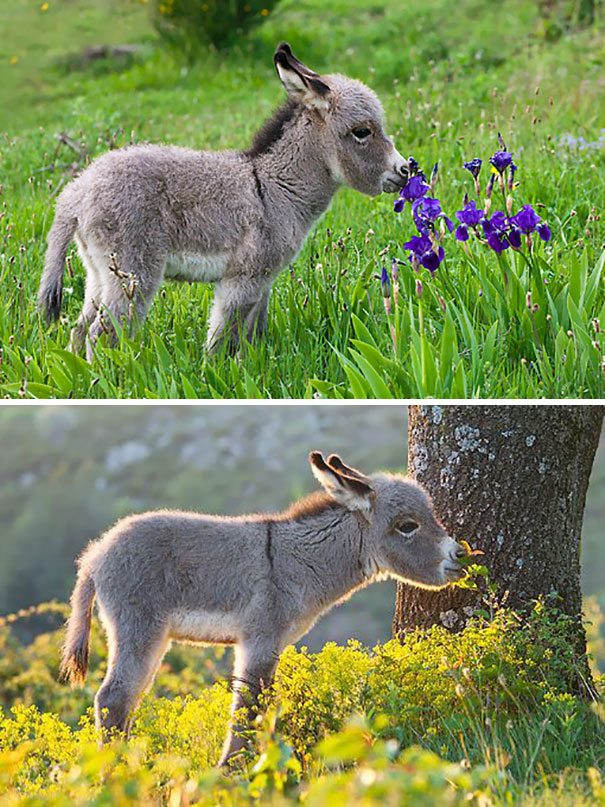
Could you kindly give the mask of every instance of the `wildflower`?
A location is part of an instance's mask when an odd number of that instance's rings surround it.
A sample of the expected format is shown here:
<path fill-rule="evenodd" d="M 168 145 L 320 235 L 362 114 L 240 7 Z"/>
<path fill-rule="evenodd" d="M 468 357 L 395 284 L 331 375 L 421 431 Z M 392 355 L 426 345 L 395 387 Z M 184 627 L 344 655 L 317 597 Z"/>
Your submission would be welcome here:
<path fill-rule="evenodd" d="M 487 238 L 487 242 L 491 249 L 492 249 L 498 254 L 502 253 L 506 249 L 510 246 L 507 235 L 504 233 L 494 233 L 496 232 L 490 234 Z"/>
<path fill-rule="evenodd" d="M 387 271 L 385 266 L 383 264 L 382 268 L 381 279 L 382 295 L 386 298 L 391 296 L 390 279 Z"/>
<path fill-rule="evenodd" d="M 486 188 L 484 209 L 486 217 L 489 212 L 491 205 L 491 197 L 494 185 L 495 179 L 495 174 L 492 173 L 489 180 Z"/>
<path fill-rule="evenodd" d="M 481 222 L 485 235 L 487 236 L 493 233 L 501 234 L 506 232 L 508 228 L 508 219 L 502 211 L 495 211 L 489 220 L 486 216 Z"/>
<path fill-rule="evenodd" d="M 543 241 L 547 242 L 551 236 L 551 232 L 546 222 L 542 222 L 537 225 L 536 230 L 539 236 Z"/>
<path fill-rule="evenodd" d="M 521 230 L 514 226 L 508 233 L 508 239 L 510 244 L 513 249 L 519 249 L 521 246 Z"/>
<path fill-rule="evenodd" d="M 415 288 L 416 294 L 419 299 L 422 297 L 423 289 L 423 285 L 420 279 L 416 280 Z"/>
<path fill-rule="evenodd" d="M 509 166 L 514 165 L 512 161 L 512 156 L 509 152 L 503 151 L 497 151 L 489 160 L 490 164 L 497 170 L 501 176 Z"/>
<path fill-rule="evenodd" d="M 520 229 L 524 233 L 528 235 L 535 230 L 537 225 L 541 219 L 536 213 L 530 204 L 526 204 L 516 215 L 510 218 L 510 222 Z"/>
<path fill-rule="evenodd" d="M 486 214 L 483 209 L 477 209 L 475 200 L 465 203 L 463 210 L 456 212 L 455 217 L 463 224 L 472 227 L 476 227 Z"/>
<path fill-rule="evenodd" d="M 419 176 L 423 181 L 427 181 L 424 172 L 420 168 L 418 162 L 414 158 L 410 156 L 408 159 L 408 169 L 410 176 Z"/>
<path fill-rule="evenodd" d="M 455 234 L 456 239 L 463 242 L 468 241 L 469 237 L 468 227 L 464 224 L 460 224 L 456 229 Z"/>
<path fill-rule="evenodd" d="M 414 219 L 420 233 L 425 233 L 434 226 L 435 221 L 439 218 L 443 218 L 448 227 L 449 231 L 453 232 L 453 222 L 441 211 L 441 204 L 439 200 L 431 197 L 423 197 L 413 202 L 412 209 Z"/>
<path fill-rule="evenodd" d="M 427 234 L 422 234 L 418 236 L 414 236 L 407 242 L 403 246 L 411 252 L 410 259 L 413 265 L 415 260 L 432 273 L 435 272 L 444 258 L 444 251 L 442 247 L 434 246 L 430 238 Z"/>
<path fill-rule="evenodd" d="M 464 162 L 464 168 L 470 171 L 474 179 L 477 179 L 482 165 L 482 160 L 479 158 L 474 158 L 468 162 Z"/>
<path fill-rule="evenodd" d="M 402 211 L 406 201 L 413 202 L 422 197 L 425 196 L 429 189 L 429 186 L 424 183 L 421 177 L 413 175 L 406 185 L 400 191 L 400 198 L 396 199 L 394 206 L 395 212 L 401 212 Z"/>
<path fill-rule="evenodd" d="M 508 219 L 502 211 L 496 211 L 490 219 L 484 218 L 481 222 L 488 244 L 498 255 L 510 246 L 508 238 Z"/>

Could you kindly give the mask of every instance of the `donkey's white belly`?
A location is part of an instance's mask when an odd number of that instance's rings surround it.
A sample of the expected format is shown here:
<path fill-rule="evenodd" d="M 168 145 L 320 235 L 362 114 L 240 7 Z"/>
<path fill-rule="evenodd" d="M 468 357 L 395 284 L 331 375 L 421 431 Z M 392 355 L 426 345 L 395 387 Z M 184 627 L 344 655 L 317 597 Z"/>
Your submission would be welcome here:
<path fill-rule="evenodd" d="M 181 610 L 172 614 L 170 626 L 170 634 L 173 639 L 197 643 L 217 643 L 232 644 L 237 642 L 241 628 L 241 623 L 236 614 L 220 612 L 214 612 L 201 610 L 189 611 Z"/>
<path fill-rule="evenodd" d="M 186 281 L 207 282 L 214 282 L 220 280 L 223 276 L 227 267 L 229 258 L 228 253 L 211 254 L 205 255 L 193 253 L 176 253 L 168 256 L 165 267 L 165 277 Z"/>

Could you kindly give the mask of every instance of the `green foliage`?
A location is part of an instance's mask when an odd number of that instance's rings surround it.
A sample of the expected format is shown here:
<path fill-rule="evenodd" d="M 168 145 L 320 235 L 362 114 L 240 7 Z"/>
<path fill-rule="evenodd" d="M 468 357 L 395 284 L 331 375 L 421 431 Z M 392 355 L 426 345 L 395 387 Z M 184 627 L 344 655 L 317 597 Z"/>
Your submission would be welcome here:
<path fill-rule="evenodd" d="M 204 688 L 208 680 L 200 669 L 189 668 L 190 695 L 147 696 L 137 711 L 131 741 L 116 740 L 101 750 L 85 703 L 92 695 L 57 688 L 41 708 L 32 703 L 36 691 L 52 685 L 58 652 L 58 635 L 52 634 L 34 647 L 24 648 L 0 625 L 3 659 L 1 691 L 11 693 L 0 716 L 0 804 L 5 805 L 153 805 L 265 805 L 327 807 L 344 803 L 366 807 L 398 803 L 490 806 L 552 804 L 555 792 L 565 793 L 568 805 L 605 804 L 599 769 L 605 764 L 605 725 L 596 711 L 568 691 L 578 663 L 570 639 L 571 620 L 539 603 L 524 623 L 508 610 L 497 611 L 491 620 L 477 618 L 455 636 L 442 628 L 413 633 L 401 644 L 393 640 L 370 651 L 354 642 L 343 648 L 328 644 L 319 654 L 289 648 L 282 658 L 265 717 L 254 728 L 256 750 L 228 777 L 213 769 L 227 725 L 230 695 L 224 679 Z M 39 687 L 18 689 L 11 683 L 36 658 L 38 666 L 28 674 L 39 679 Z M 183 658 L 169 659 L 159 678 L 184 673 Z M 65 719 L 77 698 L 81 716 L 66 723 Z"/>
<path fill-rule="evenodd" d="M 211 45 L 220 50 L 241 43 L 251 30 L 263 22 L 279 0 L 203 0 L 151 0 L 153 24 L 162 39 L 182 52 L 184 50 L 191 60 L 200 56 L 200 45 Z"/>

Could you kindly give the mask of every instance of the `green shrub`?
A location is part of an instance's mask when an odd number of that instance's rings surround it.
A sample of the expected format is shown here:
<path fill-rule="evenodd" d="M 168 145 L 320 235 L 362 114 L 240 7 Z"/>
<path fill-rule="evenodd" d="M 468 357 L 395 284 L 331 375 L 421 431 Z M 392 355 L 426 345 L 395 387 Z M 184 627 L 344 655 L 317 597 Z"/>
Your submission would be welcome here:
<path fill-rule="evenodd" d="M 183 52 L 192 61 L 200 45 L 209 44 L 218 49 L 222 49 L 232 46 L 252 29 L 263 22 L 277 4 L 278 0 L 154 0 L 151 10 L 154 26 L 163 39 Z"/>

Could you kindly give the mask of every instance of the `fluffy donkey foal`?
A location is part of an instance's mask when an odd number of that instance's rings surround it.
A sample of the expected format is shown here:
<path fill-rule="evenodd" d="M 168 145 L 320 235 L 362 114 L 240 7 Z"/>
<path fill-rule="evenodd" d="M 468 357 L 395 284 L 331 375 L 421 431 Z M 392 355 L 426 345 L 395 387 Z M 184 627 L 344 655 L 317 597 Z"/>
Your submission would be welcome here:
<path fill-rule="evenodd" d="M 207 344 L 211 351 L 224 341 L 232 353 L 237 347 L 240 329 L 248 340 L 265 331 L 269 293 L 276 275 L 299 251 L 313 223 L 326 210 L 338 186 L 345 185 L 369 195 L 396 191 L 407 182 L 408 165 L 383 130 L 382 108 L 376 95 L 361 82 L 338 75 L 319 76 L 297 60 L 287 43 L 280 44 L 274 57 L 277 72 L 288 93 L 287 101 L 259 131 L 246 151 L 207 152 L 167 146 L 139 145 L 116 150 L 100 156 L 60 194 L 37 298 L 49 322 L 59 317 L 62 303 L 62 281 L 67 250 L 73 238 L 87 273 L 84 305 L 71 339 L 72 349 L 78 349 L 85 340 L 88 359 L 101 332 L 112 332 L 112 317 L 125 324 L 135 312 L 141 320 L 163 279 L 215 282 L 215 298 L 208 329 Z"/>
<path fill-rule="evenodd" d="M 440 588 L 461 577 L 459 559 L 466 551 L 437 523 L 429 497 L 416 483 L 400 475 L 378 474 L 367 477 L 344 464 L 335 454 L 325 460 L 318 451 L 310 455 L 312 470 L 326 491 L 300 500 L 282 513 L 231 517 L 169 511 L 150 512 L 124 518 L 98 540 L 90 544 L 81 557 L 63 653 L 62 672 L 74 685 L 83 681 L 87 672 L 91 612 L 95 596 L 109 644 L 107 675 L 95 699 L 97 725 L 107 730 L 128 731 L 130 716 L 141 693 L 147 689 L 171 640 L 235 645 L 233 715 L 221 762 L 225 763 L 244 746 L 243 732 L 257 712 L 259 694 L 271 683 L 279 656 L 286 646 L 304 635 L 323 613 L 368 583 L 391 576 L 426 588 Z"/>

